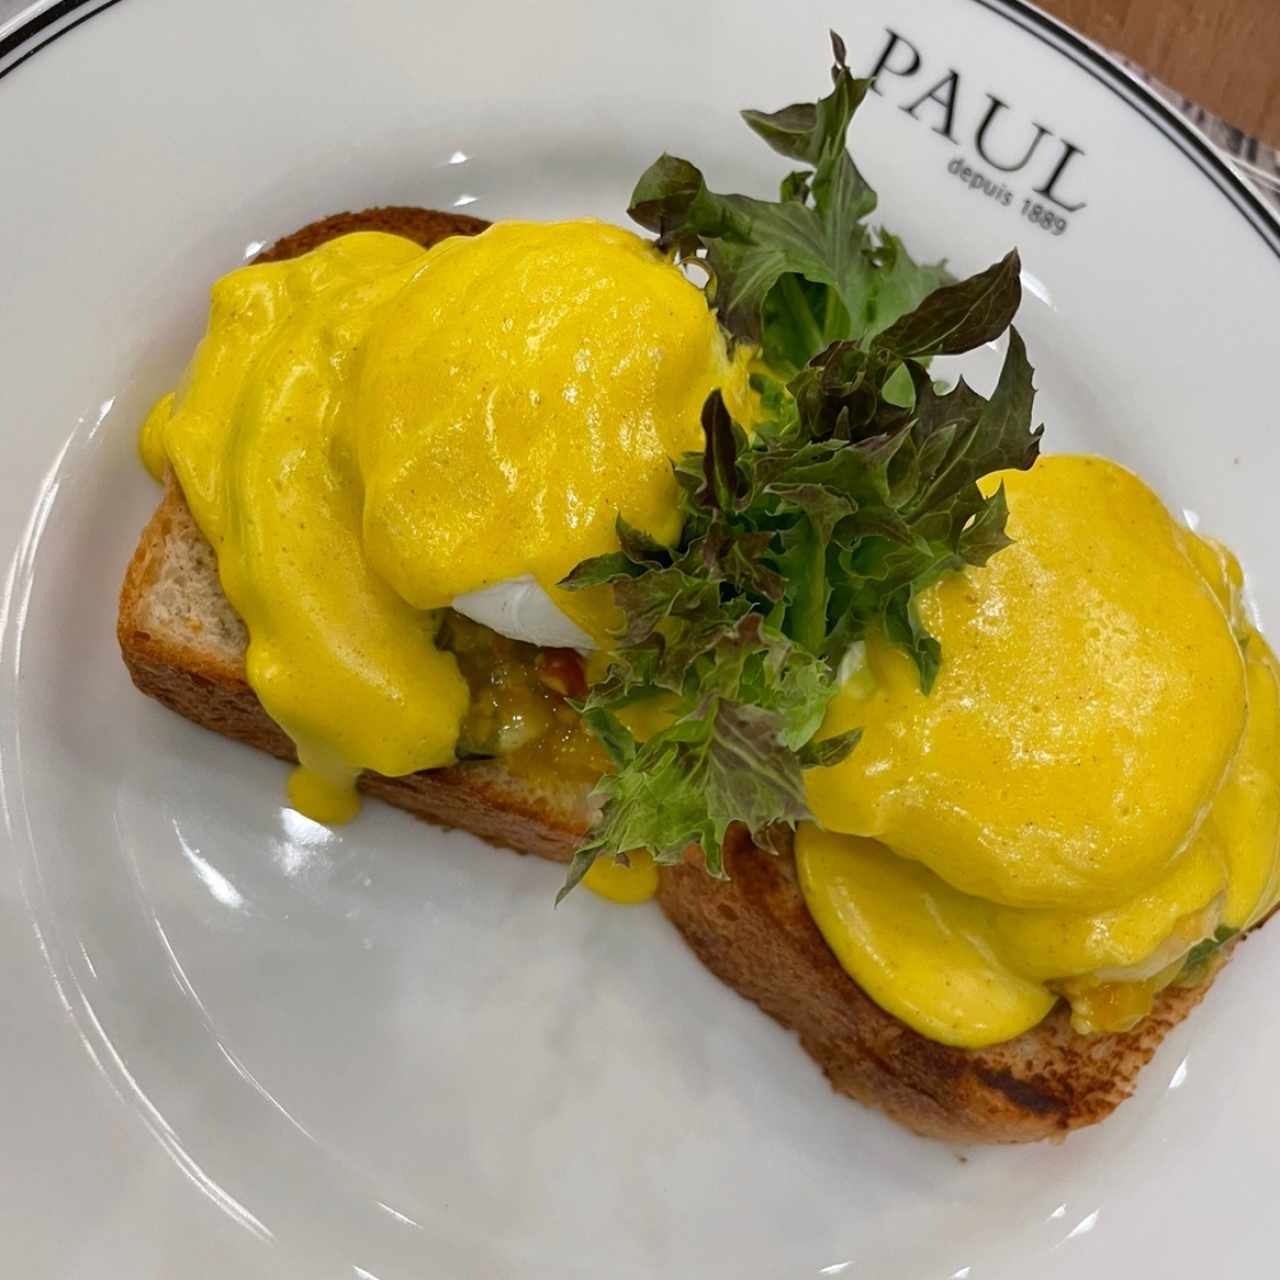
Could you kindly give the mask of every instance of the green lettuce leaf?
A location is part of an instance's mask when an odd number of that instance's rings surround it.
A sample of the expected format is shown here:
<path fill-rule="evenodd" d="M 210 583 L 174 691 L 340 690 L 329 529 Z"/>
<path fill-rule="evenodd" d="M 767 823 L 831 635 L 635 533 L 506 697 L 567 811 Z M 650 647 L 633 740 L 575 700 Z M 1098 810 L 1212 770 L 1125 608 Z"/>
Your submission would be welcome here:
<path fill-rule="evenodd" d="M 833 33 L 832 93 L 812 103 L 796 103 L 773 112 L 745 110 L 742 118 L 776 153 L 810 167 L 786 175 L 777 202 L 711 191 L 696 165 L 665 153 L 640 177 L 630 201 L 629 215 L 658 236 L 659 245 L 682 258 L 699 256 L 713 275 L 715 304 L 722 322 L 732 335 L 760 344 L 766 361 L 781 377 L 791 376 L 833 341 L 868 338 L 890 327 L 948 279 L 943 264 L 921 266 L 913 261 L 899 239 L 866 223 L 878 199 L 846 150 L 848 127 L 871 84 L 849 73 L 843 41 Z"/>
<path fill-rule="evenodd" d="M 763 414 L 749 436 L 714 392 L 702 410 L 704 448 L 674 462 L 683 532 L 671 548 L 618 521 L 619 550 L 579 564 L 561 585 L 570 590 L 609 585 L 624 620 L 607 672 L 579 708 L 614 764 L 596 790 L 602 816 L 574 858 L 562 897 L 599 858 L 647 849 L 659 863 L 677 862 L 696 843 L 711 876 L 723 876 L 722 844 L 729 825 L 742 824 L 766 850 L 806 816 L 803 770 L 835 765 L 857 747 L 859 729 L 829 740 L 816 737 L 852 649 L 874 629 L 911 655 L 927 692 L 946 657 L 918 615 L 918 595 L 945 574 L 984 564 L 1008 544 L 1005 490 L 977 483 L 995 470 L 1032 466 L 1043 428 L 1032 429 L 1033 372 L 1012 321 L 1020 301 L 1020 264 L 1016 251 L 968 280 L 953 282 L 941 265 L 919 266 L 894 235 L 867 225 L 877 198 L 847 151 L 847 129 L 870 84 L 849 74 L 843 43 L 833 34 L 832 92 L 814 102 L 742 114 L 753 131 L 797 168 L 784 177 L 777 202 L 711 191 L 693 163 L 665 154 L 637 182 L 629 213 L 678 259 L 696 258 L 707 270 L 719 319 L 732 338 L 759 344 L 766 369 L 754 377 Z M 927 372 L 933 356 L 963 353 L 999 338 L 1008 329 L 1007 355 L 989 399 L 962 381 L 942 391 Z M 639 742 L 624 724 L 626 706 L 659 696 L 670 711 L 670 724 Z"/>
<path fill-rule="evenodd" d="M 583 562 L 560 584 L 569 590 L 609 584 L 625 621 L 607 673 L 580 707 L 588 724 L 609 750 L 615 769 L 597 788 L 603 817 L 577 852 L 563 893 L 577 883 L 596 858 L 646 848 L 660 864 L 679 861 L 690 844 L 700 844 L 708 873 L 722 876 L 721 845 L 729 825 L 741 822 L 761 847 L 776 848 L 780 832 L 807 817 L 802 771 L 835 764 L 856 747 L 858 732 L 815 742 L 850 648 L 876 628 L 914 658 L 923 689 L 929 689 L 943 659 L 939 644 L 922 626 L 915 604 L 918 594 L 946 573 L 983 564 L 1008 543 L 1003 485 L 985 494 L 977 482 L 994 470 L 1029 467 L 1037 456 L 1042 428 L 1032 429 L 1033 373 L 1019 334 L 1011 328 L 1003 368 L 990 399 L 960 381 L 950 392 L 938 392 L 923 365 L 932 353 L 985 343 L 1008 324 L 1018 303 L 1016 254 L 972 279 L 936 291 L 894 326 L 867 340 L 832 343 L 791 380 L 774 416 L 746 435 L 715 391 L 703 410 L 704 449 L 674 463 L 684 529 L 675 547 L 664 547 L 620 521 L 618 551 Z M 661 693 L 673 710 L 672 724 L 643 743 L 636 741 L 615 713 Z M 885 392 L 901 373 L 912 404 L 905 409 Z"/>
<path fill-rule="evenodd" d="M 1221 948 L 1238 934 L 1239 930 L 1226 926 L 1219 926 L 1211 937 L 1204 939 L 1189 950 L 1184 960 L 1182 969 L 1177 980 L 1180 985 L 1188 986 L 1197 985 L 1207 979 L 1221 959 Z"/>

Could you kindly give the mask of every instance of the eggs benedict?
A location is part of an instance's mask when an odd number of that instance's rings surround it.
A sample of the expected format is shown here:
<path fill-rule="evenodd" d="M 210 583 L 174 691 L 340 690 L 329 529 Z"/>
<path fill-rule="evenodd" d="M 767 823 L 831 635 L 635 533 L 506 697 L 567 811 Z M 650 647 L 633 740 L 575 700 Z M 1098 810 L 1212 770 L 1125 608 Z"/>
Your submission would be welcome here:
<path fill-rule="evenodd" d="M 1241 604 L 1241 569 L 1228 551 L 1180 526 L 1138 476 L 1099 457 L 1041 456 L 1032 365 L 1013 321 L 1021 299 L 1018 253 L 958 281 L 865 221 L 876 200 L 844 149 L 845 131 L 869 84 L 850 76 L 838 38 L 830 96 L 745 119 L 772 147 L 798 163 L 775 202 L 713 191 L 693 164 L 665 154 L 640 178 L 628 212 L 654 239 L 595 222 L 481 224 L 409 209 L 340 216 L 301 252 L 236 270 L 214 285 L 208 330 L 185 375 L 142 424 L 140 453 L 167 492 L 130 565 L 117 626 L 123 654 L 138 687 L 200 723 L 294 761 L 290 804 L 321 823 L 352 818 L 359 786 L 421 816 L 570 864 L 561 897 L 581 881 L 615 902 L 658 900 L 712 969 L 798 1033 L 837 1087 L 939 1135 L 1009 1139 L 1044 1136 L 1101 1118 L 1235 937 L 1267 916 L 1280 897 L 1280 668 Z M 938 381 L 933 359 L 999 343 L 1004 362 L 990 393 Z M 709 282 L 697 288 L 681 269 L 696 261 Z"/>
<path fill-rule="evenodd" d="M 594 646 L 611 626 L 611 603 L 598 592 L 569 594 L 556 586 L 579 561 L 616 549 L 618 517 L 663 543 L 678 536 L 672 459 L 701 443 L 700 406 L 714 387 L 739 400 L 746 393 L 744 365 L 733 362 L 703 294 L 641 237 L 603 223 L 502 223 L 475 237 L 451 237 L 426 252 L 407 239 L 375 232 L 343 236 L 295 260 L 244 267 L 214 285 L 208 331 L 178 391 L 162 398 L 143 426 L 141 452 L 155 475 L 171 465 L 199 526 L 217 553 L 222 587 L 249 630 L 248 677 L 261 702 L 296 743 L 300 765 L 289 786 L 292 803 L 317 821 L 343 821 L 356 811 L 354 780 L 363 768 L 396 777 L 454 761 L 470 695 L 454 655 L 436 644 L 441 610 L 449 607 L 533 644 Z"/>
<path fill-rule="evenodd" d="M 807 903 L 841 963 L 879 1003 L 930 1038 L 972 1047 L 1010 1039 L 1042 1019 L 1061 994 L 1069 1000 L 1078 1031 L 1125 1029 L 1149 1011 L 1155 991 L 1180 975 L 1187 952 L 1220 929 L 1237 932 L 1272 909 L 1280 860 L 1280 754 L 1275 732 L 1280 696 L 1275 658 L 1239 609 L 1239 568 L 1227 552 L 1175 523 L 1152 491 L 1127 470 L 1099 458 L 1059 456 L 982 481 L 1007 491 L 1012 545 L 983 569 L 946 578 L 919 598 L 919 612 L 947 655 L 936 685 L 925 695 L 908 660 L 875 633 L 828 714 L 827 732 L 862 726 L 859 748 L 838 766 L 806 776 L 814 820 L 797 835 L 797 862 Z"/>

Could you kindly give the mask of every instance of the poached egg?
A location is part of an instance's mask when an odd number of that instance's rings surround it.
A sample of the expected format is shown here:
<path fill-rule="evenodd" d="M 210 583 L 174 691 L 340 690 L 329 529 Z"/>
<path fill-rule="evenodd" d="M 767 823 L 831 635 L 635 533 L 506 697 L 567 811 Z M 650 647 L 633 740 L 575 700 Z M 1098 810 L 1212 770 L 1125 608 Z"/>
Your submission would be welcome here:
<path fill-rule="evenodd" d="M 824 734 L 862 726 L 860 745 L 842 764 L 807 774 L 808 802 L 819 825 L 803 825 L 797 836 L 798 876 L 811 913 L 842 965 L 877 1002 L 931 1039 L 972 1048 L 1009 1039 L 1037 1023 L 1065 995 L 1078 1031 L 1124 1030 L 1150 1010 L 1155 992 L 1181 974 L 1187 951 L 1219 929 L 1242 930 L 1270 910 L 1280 892 L 1280 685 L 1275 657 L 1239 607 L 1240 569 L 1228 552 L 1176 524 L 1155 494 L 1131 472 L 1097 457 L 1049 456 L 1030 469 L 988 476 L 983 489 L 1006 486 L 1012 542 L 983 568 L 947 576 L 919 598 L 920 618 L 942 644 L 943 663 L 933 690 L 924 694 L 910 660 L 876 634 L 830 710 Z"/>
<path fill-rule="evenodd" d="M 605 642 L 616 620 L 607 591 L 567 592 L 556 586 L 581 560 L 616 550 L 618 515 L 662 542 L 675 541 L 680 527 L 672 459 L 703 444 L 699 413 L 709 392 L 720 386 L 732 405 L 747 394 L 745 362 L 731 360 L 705 296 L 640 236 L 602 223 L 552 223 L 500 222 L 476 237 L 452 237 L 425 251 L 409 240 L 382 233 L 347 234 L 293 260 L 243 267 L 214 284 L 208 328 L 178 389 L 158 402 L 142 428 L 141 450 L 153 474 L 172 466 L 199 527 L 215 548 L 222 587 L 248 629 L 247 678 L 265 708 L 296 743 L 300 766 L 290 781 L 291 803 L 317 821 L 342 821 L 357 809 L 354 780 L 363 768 L 395 776 L 452 763 L 471 694 L 453 655 L 435 644 L 439 619 L 449 605 L 506 635 L 538 644 L 587 648 Z"/>

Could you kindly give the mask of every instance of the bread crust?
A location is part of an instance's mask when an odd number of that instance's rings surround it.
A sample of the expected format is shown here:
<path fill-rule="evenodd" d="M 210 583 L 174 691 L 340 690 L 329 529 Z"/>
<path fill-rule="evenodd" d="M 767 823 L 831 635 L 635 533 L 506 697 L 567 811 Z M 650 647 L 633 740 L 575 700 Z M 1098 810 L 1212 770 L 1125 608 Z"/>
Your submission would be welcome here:
<path fill-rule="evenodd" d="M 1061 1006 L 1036 1027 L 1009 1042 L 981 1050 L 956 1049 L 926 1039 L 877 1006 L 841 968 L 807 912 L 791 855 L 770 856 L 732 832 L 725 855 L 729 881 L 711 881 L 692 852 L 684 865 L 662 869 L 658 902 L 697 956 L 722 980 L 796 1034 L 837 1090 L 886 1113 L 916 1133 L 955 1142 L 999 1143 L 1056 1138 L 1102 1119 L 1130 1094 L 1141 1070 L 1165 1036 L 1202 998 L 1210 983 L 1162 991 L 1152 1014 L 1127 1033 L 1086 1037 L 1075 1034 Z M 169 476 L 162 501 L 141 535 L 121 590 L 117 632 L 124 661 L 137 688 L 195 723 L 288 761 L 295 759 L 292 742 L 265 712 L 246 680 L 243 647 L 210 644 L 198 612 L 159 624 L 149 604 L 168 556 L 202 539 L 176 482 Z M 590 809 L 581 788 L 537 789 L 512 777 L 496 762 L 475 762 L 394 779 L 366 772 L 360 788 L 426 821 L 471 832 L 494 844 L 564 863 L 590 822 Z M 260 255 L 259 262 L 289 257 L 352 230 L 380 230 L 403 234 L 427 246 L 449 234 L 476 234 L 488 224 L 472 217 L 401 207 L 333 215 L 284 238 Z"/>
<path fill-rule="evenodd" d="M 725 850 L 729 881 L 710 881 L 695 858 L 663 872 L 658 900 L 698 957 L 721 979 L 795 1033 L 838 1091 L 882 1110 L 917 1133 L 958 1143 L 1020 1142 L 1059 1137 L 1102 1119 L 1131 1094 L 1138 1075 L 1167 1033 L 1201 1001 L 1209 984 L 1165 988 L 1151 1014 L 1127 1033 L 1085 1037 L 1074 1032 L 1062 1004 L 1037 1026 L 1010 1041 L 979 1050 L 958 1049 L 925 1038 L 876 1005 L 842 969 L 806 909 L 792 856 L 770 857 L 741 840 Z"/>
<path fill-rule="evenodd" d="M 196 724 L 296 764 L 294 744 L 265 711 L 247 681 L 243 649 L 233 656 L 203 642 L 204 625 L 197 616 L 189 616 L 187 624 L 162 630 L 148 614 L 148 595 L 174 542 L 203 539 L 190 514 L 180 488 L 170 472 L 162 501 L 142 534 L 126 572 L 118 609 L 117 636 L 126 666 L 136 687 Z M 394 779 L 366 771 L 357 783 L 362 790 L 436 824 L 469 830 L 492 843 L 565 862 L 590 822 L 584 796 L 574 791 L 555 798 L 520 784 L 498 765 L 484 760 Z"/>

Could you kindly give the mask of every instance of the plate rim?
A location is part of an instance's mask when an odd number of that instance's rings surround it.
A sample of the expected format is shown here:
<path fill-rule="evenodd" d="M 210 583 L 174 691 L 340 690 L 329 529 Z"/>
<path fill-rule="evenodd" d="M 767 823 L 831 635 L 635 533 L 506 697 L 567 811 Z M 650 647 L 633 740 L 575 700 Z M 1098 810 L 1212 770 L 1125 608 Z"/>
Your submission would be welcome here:
<path fill-rule="evenodd" d="M 24 12 L 27 16 L 42 17 L 57 9 L 57 16 L 50 17 L 33 31 L 29 30 L 29 21 L 23 28 L 25 32 L 20 57 L 23 62 L 62 35 L 87 21 L 98 13 L 117 4 L 119 0 L 40 0 Z M 1035 16 L 1035 11 L 1015 0 L 1007 5 L 999 0 L 971 0 L 999 14 L 1005 9 L 1022 11 Z M 1103 55 L 1089 51 L 1098 60 L 1100 69 L 1104 74 L 1113 70 L 1118 81 L 1126 78 L 1118 65 L 1112 67 Z M 1177 124 L 1182 124 L 1173 113 L 1152 96 L 1151 101 Z M 0 78 L 17 63 L 6 66 L 2 57 L 4 40 L 0 38 Z M 1223 172 L 1231 183 L 1239 183 L 1234 174 L 1225 164 L 1220 164 Z M 1134 86 L 1140 96 L 1150 96 L 1149 92 L 1134 81 Z M 0 27 L 0 37 L 7 38 L 8 27 Z M 1032 38 L 1041 39 L 1034 31 L 1026 31 Z M 1194 140 L 1194 130 L 1187 126 L 1186 131 Z M 1217 156 L 1209 151 L 1208 156 L 1216 162 Z M 1280 257 L 1280 241 L 1274 249 Z M 1213 177 L 1206 173 L 1204 177 L 1213 182 Z M 1177 146 L 1177 141 L 1172 137 L 1168 140 Z M 1132 109 L 1142 110 L 1135 102 Z M 1161 127 L 1151 120 L 1153 127 Z M 1198 168 L 1203 167 L 1193 159 Z M 1086 64 L 1082 69 L 1091 70 Z M 1016 21 L 1010 14 L 1009 20 Z M 1122 93 L 1117 87 L 1114 92 Z M 1185 152 L 1186 148 L 1178 147 Z"/>
<path fill-rule="evenodd" d="M 1280 213 L 1270 208 L 1255 189 L 1233 169 L 1205 135 L 1099 45 L 1082 36 L 1061 21 L 1027 0 L 968 0 L 983 9 L 1013 24 L 1031 37 L 1073 62 L 1137 113 L 1168 142 L 1180 150 L 1218 190 L 1280 260 Z M 0 80 L 74 29 L 121 2 L 117 0 L 36 0 L 0 27 Z"/>

